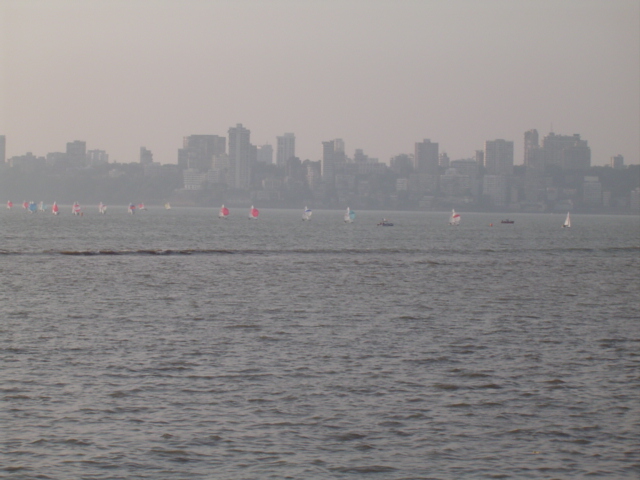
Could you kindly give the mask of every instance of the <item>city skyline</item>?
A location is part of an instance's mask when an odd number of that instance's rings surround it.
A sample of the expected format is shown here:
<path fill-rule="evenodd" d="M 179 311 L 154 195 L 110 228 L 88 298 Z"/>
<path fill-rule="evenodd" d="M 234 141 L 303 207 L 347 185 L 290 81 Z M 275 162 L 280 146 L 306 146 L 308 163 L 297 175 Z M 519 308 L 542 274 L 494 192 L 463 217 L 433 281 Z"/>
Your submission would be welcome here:
<path fill-rule="evenodd" d="M 7 138 L 7 158 L 31 151 L 37 155 L 63 150 L 66 142 L 81 139 L 92 149 L 106 150 L 111 162 L 137 162 L 141 145 L 147 147 L 159 163 L 176 163 L 183 137 L 196 134 L 224 135 L 231 126 L 241 123 L 250 130 L 253 145 L 277 144 L 277 138 L 288 132 L 294 133 L 296 157 L 320 161 L 325 140 L 344 138 L 348 156 L 357 149 L 386 164 L 396 155 L 413 153 L 414 144 L 428 138 L 452 159 L 469 158 L 488 141 L 499 139 L 514 142 L 514 164 L 524 163 L 524 132 L 533 129 L 580 136 L 590 142 L 592 165 L 606 165 L 614 155 L 623 155 L 626 165 L 640 162 L 640 47 L 639 4 L 634 1 L 603 2 L 567 0 L 552 3 L 489 1 L 478 4 L 463 1 L 394 3 L 381 1 L 274 2 L 111 2 L 103 4 L 56 0 L 48 3 L 7 1 L 0 6 L 0 22 L 3 32 L 0 54 L 3 76 L 0 80 L 0 133 Z"/>

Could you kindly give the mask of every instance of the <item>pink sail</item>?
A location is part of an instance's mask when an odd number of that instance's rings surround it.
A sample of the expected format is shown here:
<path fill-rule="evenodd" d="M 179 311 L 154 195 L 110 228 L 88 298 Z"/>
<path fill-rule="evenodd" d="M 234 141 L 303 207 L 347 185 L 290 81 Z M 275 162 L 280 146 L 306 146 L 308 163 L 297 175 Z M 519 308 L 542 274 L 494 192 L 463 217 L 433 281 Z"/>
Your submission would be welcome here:
<path fill-rule="evenodd" d="M 252 218 L 257 219 L 259 215 L 259 210 L 256 208 L 255 208 L 252 206 L 250 210 L 250 215 Z"/>
<path fill-rule="evenodd" d="M 226 218 L 229 214 L 229 209 L 223 205 L 222 205 L 219 212 L 219 217 L 222 218 Z"/>

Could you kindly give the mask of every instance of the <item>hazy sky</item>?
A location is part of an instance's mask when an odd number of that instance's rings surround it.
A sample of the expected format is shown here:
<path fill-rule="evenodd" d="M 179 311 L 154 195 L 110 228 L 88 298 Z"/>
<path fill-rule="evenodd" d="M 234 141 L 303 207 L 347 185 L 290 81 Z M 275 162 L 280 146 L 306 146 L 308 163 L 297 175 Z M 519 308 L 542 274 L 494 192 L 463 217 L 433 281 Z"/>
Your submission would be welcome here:
<path fill-rule="evenodd" d="M 626 163 L 640 163 L 640 2 L 636 0 L 288 0 L 176 1 L 0 0 L 0 133 L 7 136 L 7 156 L 65 150 L 67 141 L 86 140 L 88 149 L 105 149 L 113 162 L 138 162 L 140 145 L 152 149 L 156 162 L 176 163 L 183 136 L 194 134 L 226 134 L 238 122 L 251 130 L 252 144 L 276 143 L 277 136 L 293 131 L 300 159 L 321 159 L 322 141 L 343 138 L 349 155 L 357 148 L 382 161 L 401 153 L 413 153 L 414 143 L 428 137 L 453 159 L 469 157 L 488 140 L 502 138 L 515 141 L 515 164 L 522 164 L 524 131 L 536 127 L 541 135 L 578 133 L 590 143 L 593 165 L 604 165 L 613 154 L 624 154 Z"/>

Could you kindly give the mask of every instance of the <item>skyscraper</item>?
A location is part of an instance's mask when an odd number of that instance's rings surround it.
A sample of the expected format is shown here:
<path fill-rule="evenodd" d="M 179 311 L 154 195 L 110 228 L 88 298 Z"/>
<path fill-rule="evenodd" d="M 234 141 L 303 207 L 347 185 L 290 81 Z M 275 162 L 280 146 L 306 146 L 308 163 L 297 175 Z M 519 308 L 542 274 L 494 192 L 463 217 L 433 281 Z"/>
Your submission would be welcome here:
<path fill-rule="evenodd" d="M 259 147 L 257 151 L 257 162 L 265 164 L 273 164 L 273 148 L 271 144 L 266 144 Z"/>
<path fill-rule="evenodd" d="M 68 161 L 70 167 L 76 167 L 80 168 L 86 166 L 87 162 L 86 142 L 77 140 L 72 142 L 68 142 L 66 146 L 66 153 Z"/>
<path fill-rule="evenodd" d="M 278 136 L 277 141 L 276 164 L 280 167 L 285 166 L 288 160 L 295 157 L 295 135 L 292 133 L 286 133 L 282 136 Z"/>
<path fill-rule="evenodd" d="M 524 159 L 523 164 L 529 168 L 538 168 L 543 167 L 544 161 L 539 143 L 539 137 L 537 129 L 528 130 L 524 135 Z"/>
<path fill-rule="evenodd" d="M 424 173 L 432 175 L 438 175 L 439 157 L 439 144 L 432 142 L 428 139 L 426 139 L 421 142 L 415 142 L 415 156 L 414 154 L 415 170 L 418 173 Z"/>
<path fill-rule="evenodd" d="M 562 135 L 558 135 L 550 133 L 543 138 L 543 152 L 545 165 L 550 166 L 556 166 L 564 169 L 587 168 L 591 166 L 591 152 L 586 140 L 582 140 L 579 134 L 575 134 L 571 136 Z"/>
<path fill-rule="evenodd" d="M 329 186 L 331 188 L 335 187 L 335 179 L 338 168 L 343 168 L 346 162 L 345 147 L 345 142 L 341 139 L 335 139 L 331 141 L 322 142 L 323 146 L 322 167 L 322 178 Z"/>
<path fill-rule="evenodd" d="M 485 141 L 485 153 L 484 157 L 486 172 L 489 175 L 513 175 L 514 157 L 514 143 L 511 141 L 507 141 L 500 139 L 490 141 Z"/>
<path fill-rule="evenodd" d="M 433 195 L 437 194 L 439 187 L 439 144 L 432 142 L 428 139 L 424 139 L 423 142 L 416 142 L 414 158 L 416 175 L 418 179 L 419 187 L 420 191 Z"/>
<path fill-rule="evenodd" d="M 213 155 L 224 154 L 226 151 L 226 138 L 216 135 L 191 135 L 183 137 L 183 148 L 179 150 L 178 157 L 178 163 L 182 169 L 194 169 L 202 173 L 206 172 L 213 167 Z"/>
<path fill-rule="evenodd" d="M 149 165 L 153 163 L 153 155 L 151 151 L 142 146 L 141 148 L 140 146 L 140 159 L 139 157 L 140 164 L 145 165 Z"/>
<path fill-rule="evenodd" d="M 322 178 L 326 183 L 332 187 L 335 185 L 335 145 L 333 141 L 322 141 L 323 148 L 322 163 Z"/>
<path fill-rule="evenodd" d="M 252 153 L 256 152 L 250 142 L 250 131 L 242 126 L 242 124 L 237 124 L 236 127 L 232 127 L 228 129 L 229 141 L 229 156 L 230 166 L 232 173 L 231 178 L 235 187 L 242 189 L 250 189 L 250 177 Z"/>
<path fill-rule="evenodd" d="M 621 155 L 615 155 L 617 156 L 612 156 L 610 159 L 610 166 L 615 169 L 620 169 L 624 168 L 624 157 Z"/>

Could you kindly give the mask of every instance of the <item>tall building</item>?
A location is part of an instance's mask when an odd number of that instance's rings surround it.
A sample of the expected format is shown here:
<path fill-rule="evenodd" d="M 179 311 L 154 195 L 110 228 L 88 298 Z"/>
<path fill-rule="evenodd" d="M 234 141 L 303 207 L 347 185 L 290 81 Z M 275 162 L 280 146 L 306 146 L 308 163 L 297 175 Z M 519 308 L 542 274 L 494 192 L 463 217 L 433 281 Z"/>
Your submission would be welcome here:
<path fill-rule="evenodd" d="M 271 144 L 266 144 L 261 146 L 257 150 L 257 162 L 265 164 L 273 164 L 273 148 Z"/>
<path fill-rule="evenodd" d="M 6 136 L 4 135 L 0 135 L 0 164 L 4 164 L 6 161 Z"/>
<path fill-rule="evenodd" d="M 242 189 L 250 189 L 250 184 L 251 163 L 252 155 L 256 155 L 256 151 L 252 146 L 250 142 L 250 131 L 242 126 L 242 124 L 237 124 L 236 127 L 232 127 L 228 129 L 229 141 L 229 159 L 231 171 L 231 178 L 234 187 Z"/>
<path fill-rule="evenodd" d="M 431 141 L 428 139 L 424 139 L 423 142 L 416 142 L 414 157 L 416 177 L 418 180 L 418 190 L 433 195 L 437 194 L 439 187 L 439 144 Z"/>
<path fill-rule="evenodd" d="M 514 143 L 511 141 L 507 141 L 500 139 L 489 141 L 485 141 L 484 160 L 487 175 L 513 175 L 514 157 Z"/>
<path fill-rule="evenodd" d="M 624 157 L 621 155 L 615 155 L 617 156 L 612 156 L 610 159 L 610 166 L 615 169 L 620 169 L 624 168 Z"/>
<path fill-rule="evenodd" d="M 508 177 L 505 175 L 489 175 L 483 175 L 483 190 L 482 188 L 483 195 L 487 196 L 495 206 L 504 206 L 507 204 L 508 182 Z"/>
<path fill-rule="evenodd" d="M 334 186 L 335 182 L 335 166 L 335 146 L 334 141 L 323 141 L 322 144 L 323 146 L 322 163 L 321 167 L 322 179 L 331 186 Z"/>
<path fill-rule="evenodd" d="M 104 165 L 108 163 L 109 155 L 103 150 L 99 150 L 89 150 L 87 153 L 87 159 L 88 165 L 93 166 Z"/>
<path fill-rule="evenodd" d="M 418 173 L 422 173 L 434 175 L 438 175 L 439 159 L 439 144 L 432 142 L 428 139 L 424 139 L 423 142 L 415 142 L 415 155 L 414 153 L 415 171 Z"/>
<path fill-rule="evenodd" d="M 582 140 L 579 134 L 575 134 L 571 136 L 558 135 L 550 133 L 543 138 L 543 146 L 542 144 L 545 165 L 550 166 L 556 166 L 565 169 L 587 168 L 591 166 L 591 152 L 586 140 Z"/>
<path fill-rule="evenodd" d="M 524 135 L 524 159 L 523 163 L 526 167 L 533 168 L 540 168 L 544 166 L 544 160 L 539 143 L 539 137 L 537 129 L 528 130 Z"/>
<path fill-rule="evenodd" d="M 216 135 L 192 135 L 183 137 L 183 148 L 178 151 L 178 164 L 183 169 L 194 169 L 200 172 L 205 172 L 213 167 L 213 156 L 216 155 L 226 153 L 226 138 Z"/>
<path fill-rule="evenodd" d="M 282 136 L 278 136 L 277 141 L 276 164 L 280 167 L 285 166 L 288 160 L 295 157 L 295 135 L 292 133 L 286 133 Z"/>
<path fill-rule="evenodd" d="M 329 186 L 331 188 L 335 187 L 335 182 L 337 170 L 343 167 L 346 163 L 345 144 L 342 139 L 335 139 L 331 141 L 322 142 L 323 147 L 322 166 L 322 178 Z"/>
<path fill-rule="evenodd" d="M 139 160 L 140 164 L 145 165 L 149 165 L 153 163 L 153 155 L 151 151 L 142 146 L 141 148 L 140 146 L 140 155 Z"/>
<path fill-rule="evenodd" d="M 68 161 L 69 166 L 78 168 L 85 167 L 87 163 L 87 159 L 86 142 L 77 140 L 72 142 L 68 142 L 66 145 L 66 153 Z"/>

